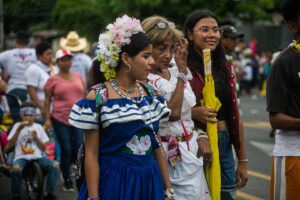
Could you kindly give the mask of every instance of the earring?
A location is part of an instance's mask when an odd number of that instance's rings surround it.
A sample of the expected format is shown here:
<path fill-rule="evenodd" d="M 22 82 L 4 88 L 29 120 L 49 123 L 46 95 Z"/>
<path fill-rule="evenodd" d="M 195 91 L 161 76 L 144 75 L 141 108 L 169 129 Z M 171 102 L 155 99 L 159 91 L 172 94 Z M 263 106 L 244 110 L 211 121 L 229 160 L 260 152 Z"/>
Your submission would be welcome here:
<path fill-rule="evenodd" d="M 129 69 L 124 72 L 130 73 L 128 72 L 130 72 L 132 68 L 130 64 L 127 64 L 127 65 Z"/>

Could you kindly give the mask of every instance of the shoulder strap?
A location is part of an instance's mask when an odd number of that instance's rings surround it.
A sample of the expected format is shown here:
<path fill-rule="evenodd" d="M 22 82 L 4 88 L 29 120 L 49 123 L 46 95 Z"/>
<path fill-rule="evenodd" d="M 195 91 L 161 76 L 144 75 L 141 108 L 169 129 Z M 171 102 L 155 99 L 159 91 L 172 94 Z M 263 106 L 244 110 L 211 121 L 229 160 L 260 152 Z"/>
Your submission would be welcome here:
<path fill-rule="evenodd" d="M 139 82 L 140 85 L 142 86 L 149 96 L 154 97 L 156 97 L 158 95 L 158 91 L 155 90 L 151 85 Z"/>
<path fill-rule="evenodd" d="M 106 85 L 103 83 L 99 83 L 99 84 L 92 86 L 90 90 L 94 90 L 96 94 L 96 100 L 95 98 L 96 104 L 97 105 L 95 106 L 100 107 L 101 104 L 106 101 L 108 97 L 104 95 L 106 94 L 104 92 L 103 94 L 103 89 L 106 89 Z"/>

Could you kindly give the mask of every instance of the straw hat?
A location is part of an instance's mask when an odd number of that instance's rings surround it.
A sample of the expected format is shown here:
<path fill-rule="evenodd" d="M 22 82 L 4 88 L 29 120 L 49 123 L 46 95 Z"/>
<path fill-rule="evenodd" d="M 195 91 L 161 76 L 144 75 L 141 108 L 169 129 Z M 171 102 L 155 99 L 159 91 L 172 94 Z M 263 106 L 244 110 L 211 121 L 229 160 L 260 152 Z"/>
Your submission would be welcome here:
<path fill-rule="evenodd" d="M 67 38 L 61 38 L 59 42 L 59 43 L 61 47 L 70 51 L 75 52 L 81 51 L 85 49 L 87 45 L 87 41 L 86 38 L 79 38 L 79 36 L 77 32 L 75 31 L 70 31 L 67 36 Z"/>

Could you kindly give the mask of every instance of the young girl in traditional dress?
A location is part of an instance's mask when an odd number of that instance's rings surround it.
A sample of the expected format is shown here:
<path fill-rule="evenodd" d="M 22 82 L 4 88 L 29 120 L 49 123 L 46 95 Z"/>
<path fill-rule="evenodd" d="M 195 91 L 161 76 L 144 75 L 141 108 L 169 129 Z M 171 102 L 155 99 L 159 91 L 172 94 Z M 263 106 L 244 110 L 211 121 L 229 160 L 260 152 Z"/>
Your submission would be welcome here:
<path fill-rule="evenodd" d="M 159 120 L 167 120 L 170 112 L 162 96 L 158 95 L 152 88 L 136 80 L 146 80 L 154 61 L 151 55 L 152 49 L 151 41 L 142 30 L 139 20 L 125 15 L 107 26 L 107 31 L 99 36 L 98 53 L 99 66 L 95 65 L 102 73 L 97 73 L 97 69 L 92 69 L 93 73 L 92 83 L 101 83 L 92 87 L 86 98 L 75 104 L 69 118 L 70 124 L 85 130 L 85 177 L 79 193 L 78 199 L 83 200 L 109 200 L 113 199 L 126 200 L 151 200 L 174 199 L 174 193 L 168 177 L 167 165 L 161 145 L 158 132 Z"/>

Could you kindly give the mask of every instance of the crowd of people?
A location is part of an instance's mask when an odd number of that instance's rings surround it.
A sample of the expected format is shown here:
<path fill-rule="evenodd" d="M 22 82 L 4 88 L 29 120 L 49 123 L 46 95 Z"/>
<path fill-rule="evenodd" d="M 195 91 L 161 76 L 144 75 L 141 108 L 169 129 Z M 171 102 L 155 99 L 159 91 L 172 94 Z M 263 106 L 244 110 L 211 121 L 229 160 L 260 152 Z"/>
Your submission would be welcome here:
<path fill-rule="evenodd" d="M 152 16 L 142 20 L 124 15 L 107 26 L 105 32 L 100 34 L 95 58 L 91 58 L 83 52 L 88 42 L 73 31 L 59 41 L 60 47 L 53 58 L 53 51 L 50 44 L 43 41 L 34 48 L 28 48 L 29 36 L 26 32 L 18 32 L 16 39 L 16 48 L 0 53 L 1 80 L 0 90 L 7 93 L 6 99 L 14 125 L 9 132 L 7 150 L 9 155 L 7 160 L 12 177 L 11 187 L 13 199 L 21 199 L 20 186 L 24 167 L 29 160 L 36 159 L 42 168 L 47 171 L 47 185 L 44 199 L 57 199 L 55 193 L 56 185 L 60 172 L 64 191 L 75 191 L 74 180 L 71 173 L 77 158 L 77 169 L 80 180 L 77 200 L 108 200 L 113 199 L 144 200 L 206 200 L 213 199 L 232 200 L 237 199 L 236 190 L 246 186 L 248 179 L 247 168 L 248 160 L 245 147 L 243 121 L 240 114 L 238 97 L 243 94 L 250 95 L 253 87 L 258 86 L 262 95 L 267 95 L 267 110 L 270 114 L 270 121 L 273 128 L 277 129 L 274 152 L 274 167 L 271 184 L 271 199 L 299 199 L 299 170 L 293 170 L 292 175 L 286 175 L 292 166 L 300 167 L 299 156 L 299 90 L 300 84 L 299 80 L 300 24 L 300 6 L 296 1 L 286 0 L 283 6 L 283 14 L 291 32 L 295 33 L 295 41 L 281 53 L 277 57 L 270 52 L 262 52 L 259 57 L 256 39 L 251 39 L 248 49 L 243 41 L 244 34 L 231 25 L 220 26 L 218 19 L 213 13 L 207 10 L 196 10 L 186 18 L 182 31 L 177 29 L 175 23 L 162 16 Z M 215 159 L 220 167 L 219 177 L 212 177 L 220 180 L 220 187 L 217 194 L 212 192 L 212 186 L 207 179 L 208 169 L 216 164 Z M 203 100 L 207 94 L 207 73 L 211 75 L 213 82 L 212 96 L 217 99 L 218 106 L 208 108 Z M 56 157 L 50 157 L 45 149 L 53 129 L 56 148 Z M 216 126 L 217 149 L 212 148 L 209 131 L 211 125 Z M 209 59 L 203 53 L 208 51 Z M 218 158 L 212 156 L 217 151 Z"/>
<path fill-rule="evenodd" d="M 11 166 L 12 182 L 12 191 L 13 199 L 21 199 L 21 175 L 26 163 L 26 160 L 37 159 L 43 170 L 48 171 L 48 182 L 45 197 L 45 199 L 56 199 L 55 192 L 59 169 L 60 168 L 64 191 L 75 191 L 75 186 L 71 171 L 75 163 L 78 149 L 83 142 L 83 137 L 82 130 L 76 128 L 68 123 L 69 114 L 74 103 L 81 99 L 85 95 L 87 73 L 91 66 L 92 61 L 90 57 L 83 52 L 87 45 L 86 41 L 80 37 L 76 32 L 72 31 L 68 34 L 66 38 L 62 38 L 60 43 L 61 49 L 57 50 L 54 57 L 51 45 L 45 41 L 40 42 L 34 49 L 28 47 L 30 36 L 27 32 L 20 31 L 16 37 L 16 48 L 4 52 L 0 54 L 1 73 L 3 87 L 0 89 L 8 95 L 2 96 L 1 105 L 2 113 L 1 120 L 4 113 L 9 112 L 14 124 L 13 128 L 9 131 L 8 144 L 4 149 L 9 152 L 7 162 Z M 55 146 L 50 149 L 46 147 L 51 141 L 49 137 L 53 139 Z M 50 151 L 55 155 L 50 155 L 48 151 Z"/>

